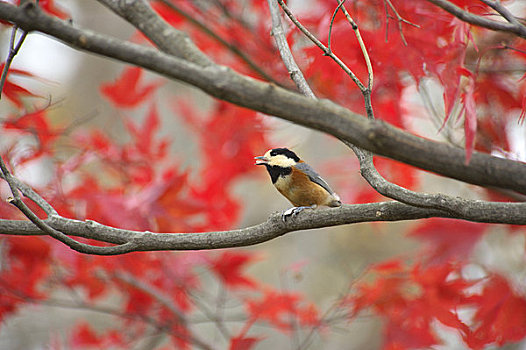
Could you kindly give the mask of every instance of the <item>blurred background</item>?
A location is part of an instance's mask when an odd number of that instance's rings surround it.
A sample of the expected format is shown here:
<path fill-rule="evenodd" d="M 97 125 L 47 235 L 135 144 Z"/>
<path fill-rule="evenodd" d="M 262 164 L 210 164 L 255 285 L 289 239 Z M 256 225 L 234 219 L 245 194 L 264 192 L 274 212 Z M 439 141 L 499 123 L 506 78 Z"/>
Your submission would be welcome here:
<path fill-rule="evenodd" d="M 373 264 L 392 259 L 412 262 L 418 260 L 431 242 L 407 234 L 417 229 L 422 222 L 360 224 L 290 233 L 282 237 L 243 250 L 254 254 L 258 259 L 247 268 L 247 275 L 279 290 L 300 292 L 321 310 L 329 310 Z M 118 109 L 101 92 L 101 84 L 109 84 L 118 80 L 126 66 L 121 63 L 76 51 L 43 35 L 30 34 L 14 61 L 13 67 L 33 73 L 38 79 L 12 77 L 38 97 L 26 106 L 29 111 L 36 106 L 47 106 L 47 117 L 52 125 L 71 125 L 74 131 L 89 129 L 102 129 L 112 141 L 125 143 L 131 139 L 126 124 L 129 119 L 141 128 L 152 105 L 144 104 L 134 108 Z M 360 175 L 358 162 L 351 151 L 335 138 L 274 118 L 257 114 L 258 126 L 264 128 L 265 144 L 258 143 L 253 156 L 261 155 L 271 147 L 288 147 L 316 169 L 341 196 L 345 203 L 387 200 L 376 195 L 366 185 Z M 203 150 L 185 115 L 190 110 L 195 118 L 206 122 L 212 111 L 217 112 L 217 102 L 194 88 L 144 72 L 141 82 L 162 85 L 152 99 L 157 109 L 161 126 L 156 137 L 170 139 L 169 157 L 172 163 L 195 183 L 202 181 L 204 159 Z M 37 349 L 66 348 L 49 344 L 67 344 L 68 330 L 82 320 L 88 320 L 97 330 L 113 326 L 114 319 L 100 312 L 43 304 L 38 307 L 27 305 L 5 320 L 0 328 L 0 349 Z M 428 138 L 462 144 L 464 132 L 462 125 L 454 119 L 447 123 L 442 132 L 438 132 L 441 122 L 436 115 L 443 116 L 443 89 L 434 79 L 424 79 L 417 83 L 407 75 L 400 93 L 405 128 Z M 512 232 L 509 227 L 494 225 L 487 229 L 470 254 L 470 273 L 475 276 L 483 274 L 482 270 L 494 270 L 510 277 L 523 291 L 526 284 L 525 235 Z M 231 197 L 240 204 L 234 227 L 246 227 L 263 222 L 271 213 L 287 209 L 290 205 L 273 187 L 265 170 L 254 166 L 229 186 Z M 348 323 L 343 322 L 332 329 L 313 338 L 312 349 L 380 349 L 382 342 L 382 320 L 365 312 Z M 131 39 L 143 43 L 133 28 L 95 1 L 55 1 L 74 20 L 72 25 L 90 29 L 126 40 Z M 485 190 L 421 171 L 407 172 L 403 166 L 380 159 L 377 164 L 384 175 L 415 189 L 431 193 L 438 192 L 466 198 L 487 198 Z M 46 187 L 55 181 L 56 160 L 44 157 L 17 166 L 17 176 L 36 187 Z M 516 123 L 520 113 L 518 109 L 506 126 L 512 157 L 524 161 L 526 157 L 525 123 Z M 432 347 L 436 349 L 464 349 L 465 345 L 455 332 L 437 324 L 437 331 L 445 345 Z M 280 334 L 271 333 L 256 349 L 288 348 L 291 340 Z M 31 137 L 10 134 L 0 139 L 0 147 L 8 147 L 17 138 L 25 138 L 15 146 L 22 154 L 35 143 Z M 77 150 L 70 148 L 68 141 L 58 140 L 55 155 L 64 165 Z M 154 337 L 146 338 L 133 343 L 133 349 L 161 348 L 164 340 Z M 10 28 L 3 26 L 0 33 L 1 56 L 5 58 L 11 32 Z M 5 99 L 0 102 L 2 119 L 17 112 L 17 107 Z M 215 279 L 202 275 L 202 289 L 213 291 L 220 287 Z M 72 188 L 80 183 L 78 179 L 64 177 L 63 188 Z M 105 304 L 119 304 L 119 295 L 111 293 L 104 297 Z M 203 329 L 210 329 L 207 338 L 218 339 L 217 330 L 205 323 Z M 9 195 L 6 184 L 2 183 L 0 189 L 3 199 Z M 83 169 L 93 174 L 97 172 L 96 162 Z M 67 293 L 56 289 L 54 296 L 57 300 Z M 517 344 L 506 348 L 526 349 L 526 345 Z M 70 213 L 87 213 L 87 209 L 77 208 Z M 297 0 L 290 5 L 299 11 L 301 6 Z M 78 288 L 79 298 L 85 297 L 85 291 Z M 116 180 L 109 178 L 101 181 L 109 183 Z M 166 252 L 162 254 L 188 254 Z M 211 165 L 220 168 L 225 164 Z"/>

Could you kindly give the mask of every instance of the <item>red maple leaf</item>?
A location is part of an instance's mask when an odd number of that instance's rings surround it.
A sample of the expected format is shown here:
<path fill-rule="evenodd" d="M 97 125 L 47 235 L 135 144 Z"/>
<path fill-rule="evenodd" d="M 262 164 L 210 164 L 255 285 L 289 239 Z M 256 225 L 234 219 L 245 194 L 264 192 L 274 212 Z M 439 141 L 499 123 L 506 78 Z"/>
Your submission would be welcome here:
<path fill-rule="evenodd" d="M 515 292 L 506 279 L 498 275 L 493 275 L 484 288 L 480 296 L 473 298 L 477 306 L 477 310 L 474 317 L 476 327 L 472 334 L 465 338 L 466 343 L 473 349 L 480 349 L 489 344 L 495 343 L 501 345 L 511 342 L 516 342 L 522 340 L 526 335 L 526 299 Z"/>
<path fill-rule="evenodd" d="M 474 246 L 480 239 L 488 227 L 487 224 L 438 218 L 432 218 L 421 223 L 408 233 L 409 235 L 420 239 L 427 243 L 428 251 L 426 259 L 428 263 L 438 264 L 442 264 L 451 260 L 462 261 L 466 260 L 469 256 Z"/>
<path fill-rule="evenodd" d="M 55 1 L 53 0 L 39 0 L 38 4 L 43 10 L 50 14 L 62 19 L 67 19 L 69 16 L 69 14 L 62 10 L 60 7 L 56 6 Z"/>
<path fill-rule="evenodd" d="M 88 322 L 81 322 L 74 327 L 71 337 L 71 343 L 74 348 L 102 348 L 111 348 L 123 346 L 125 343 L 121 332 L 114 330 L 108 330 L 98 335 Z"/>
<path fill-rule="evenodd" d="M 9 116 L 4 122 L 4 128 L 8 130 L 15 130 L 27 134 L 33 135 L 38 141 L 37 149 L 35 149 L 29 154 L 24 155 L 21 162 L 34 159 L 44 154 L 49 154 L 52 143 L 62 132 L 62 130 L 51 127 L 47 115 L 47 110 L 41 109 L 33 112 L 27 113 L 21 116 Z"/>
<path fill-rule="evenodd" d="M 261 338 L 251 337 L 237 336 L 230 339 L 230 343 L 229 350 L 249 350 L 253 349 L 257 342 L 261 341 Z"/>
<path fill-rule="evenodd" d="M 249 321 L 264 320 L 269 322 L 276 327 L 284 331 L 287 331 L 291 329 L 291 317 L 297 317 L 301 315 L 312 315 L 311 305 L 305 306 L 301 306 L 301 295 L 299 294 L 287 292 L 280 292 L 273 290 L 265 290 L 263 298 L 259 300 L 248 300 L 246 303 L 247 311 L 250 317 Z M 304 320 L 309 320 L 311 316 L 304 318 Z"/>
<path fill-rule="evenodd" d="M 473 284 L 457 277 L 452 277 L 457 271 L 456 267 L 448 264 L 424 268 L 418 264 L 409 271 L 397 259 L 374 267 L 371 271 L 379 276 L 374 283 L 366 284 L 361 283 L 356 286 L 357 294 L 349 298 L 348 302 L 352 307 L 352 316 L 364 308 L 370 307 L 384 318 L 385 324 L 384 328 L 385 336 L 385 348 L 402 349 L 427 348 L 440 342 L 433 328 L 433 322 L 438 321 L 447 326 L 455 328 L 464 336 L 470 335 L 470 328 L 460 320 L 457 314 L 457 308 L 470 304 L 473 300 L 465 295 L 465 290 Z"/>
<path fill-rule="evenodd" d="M 249 288 L 256 288 L 257 284 L 254 280 L 244 275 L 243 272 L 247 265 L 255 260 L 255 256 L 251 253 L 236 251 L 226 251 L 221 254 L 213 258 L 210 266 L 211 270 L 215 272 L 227 288 L 235 289 L 244 287 Z"/>
<path fill-rule="evenodd" d="M 148 99 L 155 90 L 159 87 L 160 83 L 152 83 L 148 84 L 140 83 L 141 78 L 143 73 L 143 69 L 138 67 L 126 67 L 123 71 L 120 77 L 113 83 L 102 84 L 100 89 L 103 95 L 107 97 L 116 107 L 125 108 L 134 107 Z"/>
<path fill-rule="evenodd" d="M 22 98 L 26 96 L 32 97 L 36 96 L 28 90 L 21 86 L 17 84 L 12 82 L 8 77 L 12 74 L 32 78 L 35 76 L 31 73 L 23 70 L 18 69 L 10 68 L 7 74 L 6 79 L 2 92 L 5 96 L 8 99 L 15 104 L 15 106 L 21 109 L 23 107 L 23 103 Z M 5 63 L 0 63 L 0 72 L 2 72 L 5 66 Z"/>

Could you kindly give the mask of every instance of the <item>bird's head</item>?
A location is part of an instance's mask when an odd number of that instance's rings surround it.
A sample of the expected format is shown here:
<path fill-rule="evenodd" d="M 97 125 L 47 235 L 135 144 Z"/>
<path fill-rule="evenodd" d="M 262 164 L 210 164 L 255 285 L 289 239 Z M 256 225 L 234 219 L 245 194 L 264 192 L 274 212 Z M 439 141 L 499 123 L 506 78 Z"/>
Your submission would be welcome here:
<path fill-rule="evenodd" d="M 262 156 L 255 157 L 256 161 L 255 165 L 263 165 L 273 167 L 278 167 L 287 168 L 293 166 L 300 161 L 300 158 L 292 151 L 286 148 L 275 148 L 268 151 Z"/>

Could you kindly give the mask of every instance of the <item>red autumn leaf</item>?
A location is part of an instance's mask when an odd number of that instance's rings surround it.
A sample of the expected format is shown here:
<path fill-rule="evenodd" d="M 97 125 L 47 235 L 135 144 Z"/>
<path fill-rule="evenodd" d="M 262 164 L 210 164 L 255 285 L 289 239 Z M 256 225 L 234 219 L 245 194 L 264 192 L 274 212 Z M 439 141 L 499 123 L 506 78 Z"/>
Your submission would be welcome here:
<path fill-rule="evenodd" d="M 85 349 L 86 348 L 112 348 L 125 345 L 121 332 L 114 330 L 108 330 L 98 335 L 89 323 L 82 322 L 77 324 L 73 330 L 70 341 L 73 348 Z"/>
<path fill-rule="evenodd" d="M 46 110 L 41 109 L 30 113 L 25 114 L 21 116 L 11 116 L 4 121 L 4 128 L 8 130 L 15 130 L 30 134 L 36 137 L 38 141 L 38 149 L 33 152 L 30 156 L 26 156 L 25 160 L 31 159 L 49 151 L 53 141 L 62 133 L 62 130 L 52 128 L 48 120 L 47 114 Z"/>
<path fill-rule="evenodd" d="M 216 273 L 226 287 L 234 289 L 243 288 L 250 288 L 252 289 L 257 287 L 256 281 L 244 275 L 243 271 L 249 263 L 253 262 L 255 258 L 253 254 L 239 251 L 225 251 L 213 259 L 210 266 L 212 271 Z"/>
<path fill-rule="evenodd" d="M 297 317 L 300 311 L 306 308 L 299 306 L 301 298 L 299 294 L 284 292 L 279 292 L 272 290 L 266 290 L 262 299 L 260 300 L 248 300 L 246 303 L 247 311 L 251 319 L 254 320 L 267 321 L 279 329 L 286 331 L 291 329 L 291 317 Z M 308 309 L 311 306 L 307 306 Z"/>
<path fill-rule="evenodd" d="M 434 264 L 444 264 L 451 260 L 462 261 L 467 260 L 474 246 L 480 239 L 488 227 L 488 224 L 437 218 L 432 218 L 421 223 L 408 233 L 409 235 L 420 239 L 427 243 L 428 250 L 427 261 Z"/>
<path fill-rule="evenodd" d="M 154 300 L 152 296 L 146 292 L 131 286 L 127 286 L 127 298 L 124 310 L 129 313 L 136 314 L 148 314 L 152 307 Z"/>
<path fill-rule="evenodd" d="M 39 288 L 40 283 L 50 276 L 51 272 L 50 266 L 52 259 L 49 241 L 41 237 L 9 237 L 4 241 L 6 249 L 6 257 L 10 261 L 9 265 L 4 267 L 0 272 L 0 283 L 7 284 L 4 288 L 13 290 L 15 295 L 38 299 L 46 296 Z"/>
<path fill-rule="evenodd" d="M 261 338 L 251 337 L 238 336 L 230 338 L 230 343 L 229 350 L 249 350 L 253 349 L 256 344 L 260 341 L 261 341 Z"/>
<path fill-rule="evenodd" d="M 143 69 L 136 67 L 129 67 L 124 69 L 120 77 L 113 83 L 102 84 L 100 89 L 103 95 L 107 97 L 116 107 L 125 108 L 135 107 L 140 104 L 146 101 L 151 95 L 159 87 L 160 83 L 154 83 L 146 84 L 142 81 Z"/>
<path fill-rule="evenodd" d="M 443 95 L 445 108 L 445 116 L 442 125 L 443 128 L 450 116 L 456 102 L 459 100 L 461 91 L 460 86 L 461 75 L 458 70 L 464 68 L 464 64 L 466 55 L 466 51 L 468 46 L 467 39 L 470 32 L 470 26 L 466 23 L 456 18 L 451 21 L 452 30 L 455 34 L 446 50 L 444 50 L 445 56 L 437 69 L 437 74 L 441 82 L 444 87 L 444 91 Z"/>
<path fill-rule="evenodd" d="M 36 95 L 32 93 L 28 90 L 21 86 L 11 81 L 9 78 L 12 74 L 25 77 L 32 78 L 35 76 L 29 72 L 22 70 L 18 69 L 10 68 L 6 78 L 2 92 L 6 98 L 13 102 L 15 106 L 21 109 L 23 105 L 22 97 L 35 97 Z M 5 66 L 5 63 L 0 63 L 0 72 L 2 72 Z"/>
<path fill-rule="evenodd" d="M 523 123 L 526 118 L 526 79 L 523 79 L 520 89 L 520 95 L 522 96 L 521 103 L 521 112 L 519 118 L 518 117 L 519 122 Z"/>
<path fill-rule="evenodd" d="M 55 0 L 40 0 L 38 4 L 43 10 L 50 14 L 62 19 L 67 19 L 70 15 L 64 11 L 59 7 L 55 5 Z"/>
<path fill-rule="evenodd" d="M 466 295 L 466 290 L 473 284 L 455 276 L 459 271 L 452 265 L 447 264 L 425 267 L 417 265 L 410 270 L 399 264 L 396 259 L 373 268 L 371 272 L 377 274 L 377 279 L 371 284 L 360 283 L 355 286 L 357 293 L 348 298 L 347 302 L 351 305 L 353 315 L 365 308 L 371 308 L 385 320 L 385 340 L 384 347 L 406 349 L 425 348 L 439 343 L 439 339 L 435 333 L 433 324 L 436 320 L 449 327 L 456 329 L 464 336 L 471 334 L 470 328 L 459 319 L 457 312 L 457 308 L 472 304 L 472 299 Z"/>
<path fill-rule="evenodd" d="M 100 345 L 100 340 L 91 326 L 87 323 L 82 323 L 76 326 L 71 340 L 73 345 L 77 347 L 95 346 Z"/>
<path fill-rule="evenodd" d="M 104 294 L 108 286 L 106 282 L 99 276 L 97 276 L 96 272 L 99 267 L 95 263 L 96 259 L 93 257 L 80 258 L 76 257 L 69 267 L 71 271 L 67 278 L 65 278 L 64 283 L 67 287 L 83 288 L 87 293 L 89 300 L 93 300 L 98 297 Z"/>
<path fill-rule="evenodd" d="M 510 285 L 508 281 L 501 276 L 497 275 L 493 275 L 486 284 L 480 296 L 475 298 L 477 309 L 474 318 L 476 327 L 473 333 L 465 339 L 467 344 L 474 349 L 481 349 L 486 345 L 495 343 L 500 346 L 510 342 L 517 342 L 526 337 L 526 299 L 515 292 Z"/>
<path fill-rule="evenodd" d="M 160 1 L 154 1 L 151 5 L 154 10 L 166 21 L 171 25 L 175 27 L 183 23 L 183 17 L 182 17 L 166 4 Z"/>

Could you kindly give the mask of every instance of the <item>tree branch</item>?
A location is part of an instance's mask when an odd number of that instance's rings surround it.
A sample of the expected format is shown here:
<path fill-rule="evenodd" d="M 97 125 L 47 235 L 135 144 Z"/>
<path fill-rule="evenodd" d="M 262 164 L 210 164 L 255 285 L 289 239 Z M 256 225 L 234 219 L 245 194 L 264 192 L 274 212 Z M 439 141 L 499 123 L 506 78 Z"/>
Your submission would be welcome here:
<path fill-rule="evenodd" d="M 267 0 L 268 3 L 272 21 L 272 27 L 271 34 L 274 38 L 282 59 L 289 73 L 290 77 L 296 85 L 299 91 L 304 95 L 308 97 L 315 98 L 315 95 L 306 81 L 301 71 L 295 61 L 293 57 L 286 38 L 282 24 L 278 6 L 276 0 Z"/>
<path fill-rule="evenodd" d="M 491 0 L 480 0 L 484 3 L 492 8 L 497 12 L 510 23 L 517 26 L 522 26 L 521 24 L 515 16 L 504 6 L 500 3 L 500 0 L 499 1 Z"/>
<path fill-rule="evenodd" d="M 491 30 L 507 32 L 514 34 L 522 38 L 526 39 L 526 26 L 517 21 L 515 22 L 504 22 L 496 21 L 480 16 L 471 13 L 446 0 L 426 0 L 429 2 L 445 10 L 461 20 L 474 25 L 486 28 Z"/>
<path fill-rule="evenodd" d="M 45 220 L 47 225 L 56 230 L 72 235 L 115 244 L 123 244 L 131 241 L 135 246 L 134 251 L 189 250 L 206 250 L 236 247 L 249 246 L 268 241 L 294 231 L 366 222 L 397 221 L 414 220 L 433 217 L 464 219 L 462 215 L 455 215 L 440 210 L 416 207 L 397 202 L 379 202 L 366 204 L 343 205 L 343 207 L 311 211 L 307 214 L 299 215 L 284 223 L 281 219 L 281 213 L 272 213 L 265 222 L 254 226 L 227 231 L 221 231 L 201 233 L 156 233 L 135 231 L 115 228 L 92 221 L 81 221 L 59 217 L 55 217 Z M 523 205 L 519 203 L 509 203 L 507 208 L 497 208 L 493 206 L 481 206 L 482 213 L 476 222 L 499 223 L 526 225 L 526 212 Z M 32 235 L 45 235 L 39 228 L 29 221 L 11 220 L 0 220 L 0 234 L 25 236 Z"/>
<path fill-rule="evenodd" d="M 206 66 L 213 65 L 213 62 L 201 51 L 195 45 L 185 32 L 176 29 L 170 25 L 153 10 L 145 0 L 128 0 L 124 1 L 118 0 L 96 0 L 130 23 L 138 30 L 143 33 L 162 51 L 166 53 L 183 59 L 201 66 Z"/>

